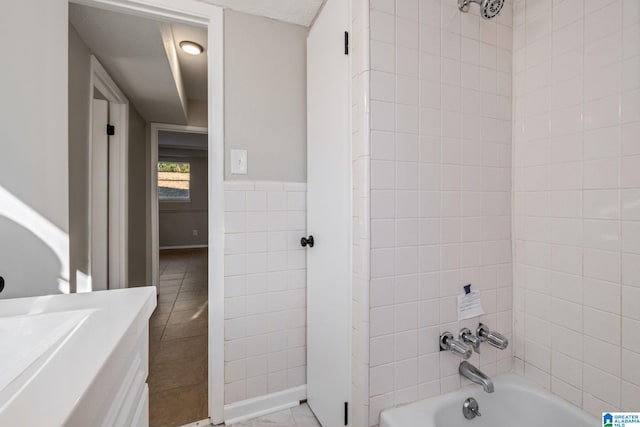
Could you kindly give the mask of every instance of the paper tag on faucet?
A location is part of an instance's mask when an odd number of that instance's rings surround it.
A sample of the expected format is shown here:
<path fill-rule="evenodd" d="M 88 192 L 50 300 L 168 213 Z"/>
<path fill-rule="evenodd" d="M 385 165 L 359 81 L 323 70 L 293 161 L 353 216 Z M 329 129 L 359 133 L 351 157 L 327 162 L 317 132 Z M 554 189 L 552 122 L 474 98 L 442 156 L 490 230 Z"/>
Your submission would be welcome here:
<path fill-rule="evenodd" d="M 462 320 L 471 318 L 485 314 L 481 305 L 481 298 L 480 291 L 476 290 L 472 290 L 464 295 L 458 295 L 457 299 L 458 307 L 458 320 Z"/>

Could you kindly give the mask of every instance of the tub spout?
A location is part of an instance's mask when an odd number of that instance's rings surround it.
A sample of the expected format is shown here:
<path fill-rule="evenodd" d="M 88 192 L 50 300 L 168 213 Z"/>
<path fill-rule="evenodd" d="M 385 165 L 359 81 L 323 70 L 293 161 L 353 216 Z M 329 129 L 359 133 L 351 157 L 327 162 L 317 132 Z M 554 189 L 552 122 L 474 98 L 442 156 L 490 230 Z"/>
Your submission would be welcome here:
<path fill-rule="evenodd" d="M 485 392 L 490 393 L 494 393 L 494 387 L 493 383 L 489 377 L 488 377 L 481 371 L 473 365 L 466 361 L 462 361 L 459 366 L 459 374 L 471 381 L 482 386 Z"/>

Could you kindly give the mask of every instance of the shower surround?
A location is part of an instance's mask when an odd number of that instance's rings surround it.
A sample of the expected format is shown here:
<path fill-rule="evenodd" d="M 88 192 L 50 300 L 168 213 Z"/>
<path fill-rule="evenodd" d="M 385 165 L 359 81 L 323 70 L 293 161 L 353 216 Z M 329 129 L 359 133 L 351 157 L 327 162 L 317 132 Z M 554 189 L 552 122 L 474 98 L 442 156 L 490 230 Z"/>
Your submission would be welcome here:
<path fill-rule="evenodd" d="M 508 0 L 497 19 L 483 20 L 474 4 L 466 14 L 459 11 L 455 0 L 353 0 L 354 279 L 353 425 L 378 425 L 380 410 L 455 390 L 465 383 L 457 373 L 458 359 L 437 349 L 438 334 L 476 325 L 479 320 L 509 337 L 513 344 L 504 352 L 488 347 L 471 361 L 489 375 L 514 370 L 595 416 L 600 410 L 631 409 L 628 404 L 640 400 L 640 268 L 640 213 L 640 142 L 640 9 L 636 0 L 595 2 L 572 0 Z M 468 282 L 481 291 L 485 315 L 474 321 L 457 322 L 456 297 Z"/>
<path fill-rule="evenodd" d="M 469 13 L 460 12 L 455 1 L 371 1 L 369 12 L 370 39 L 370 224 L 369 341 L 369 404 L 367 425 L 377 425 L 380 410 L 457 389 L 461 386 L 461 378 L 457 371 L 459 360 L 438 348 L 438 335 L 445 330 L 458 331 L 463 325 L 475 330 L 478 321 L 457 322 L 456 296 L 463 292 L 462 286 L 469 283 L 481 291 L 485 315 L 481 317 L 483 323 L 511 337 L 512 319 L 511 209 L 511 86 L 512 7 L 507 1 L 500 16 L 492 20 L 481 19 L 478 7 L 471 7 Z M 501 352 L 490 347 L 470 360 L 488 375 L 510 371 L 512 367 L 511 348 Z"/>
<path fill-rule="evenodd" d="M 597 417 L 604 411 L 637 410 L 640 399 L 640 205 L 640 2 L 634 0 L 594 1 L 566 0 L 562 1 L 520 0 L 514 4 L 514 247 L 515 251 L 514 294 L 516 371 Z"/>

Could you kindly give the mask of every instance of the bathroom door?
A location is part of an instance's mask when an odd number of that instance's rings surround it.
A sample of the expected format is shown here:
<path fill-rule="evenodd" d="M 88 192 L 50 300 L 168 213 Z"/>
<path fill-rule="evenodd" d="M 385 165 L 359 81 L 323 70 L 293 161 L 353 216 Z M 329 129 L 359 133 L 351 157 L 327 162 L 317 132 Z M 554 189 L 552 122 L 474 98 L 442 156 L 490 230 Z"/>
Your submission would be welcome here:
<path fill-rule="evenodd" d="M 349 28 L 349 2 L 342 0 L 328 0 L 310 31 L 307 41 L 307 127 L 307 178 L 308 182 L 307 233 L 314 236 L 314 247 L 307 246 L 307 393 L 309 405 L 323 427 L 335 427 L 345 425 L 347 405 L 350 400 L 351 368 L 351 198 L 350 98 L 351 88 L 349 58 L 345 53 L 345 33 Z"/>

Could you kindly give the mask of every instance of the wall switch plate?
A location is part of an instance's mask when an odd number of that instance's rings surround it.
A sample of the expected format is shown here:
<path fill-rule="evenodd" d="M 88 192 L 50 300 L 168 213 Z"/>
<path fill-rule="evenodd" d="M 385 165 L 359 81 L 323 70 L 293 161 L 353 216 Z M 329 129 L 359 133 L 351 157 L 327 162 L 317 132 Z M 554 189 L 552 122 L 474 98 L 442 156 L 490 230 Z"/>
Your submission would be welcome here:
<path fill-rule="evenodd" d="M 231 157 L 231 174 L 247 174 L 248 167 L 247 162 L 248 164 L 247 155 L 247 150 L 239 149 L 231 149 L 230 155 Z"/>
<path fill-rule="evenodd" d="M 195 228 L 192 232 L 193 236 L 198 236 L 198 230 L 196 229 Z"/>

